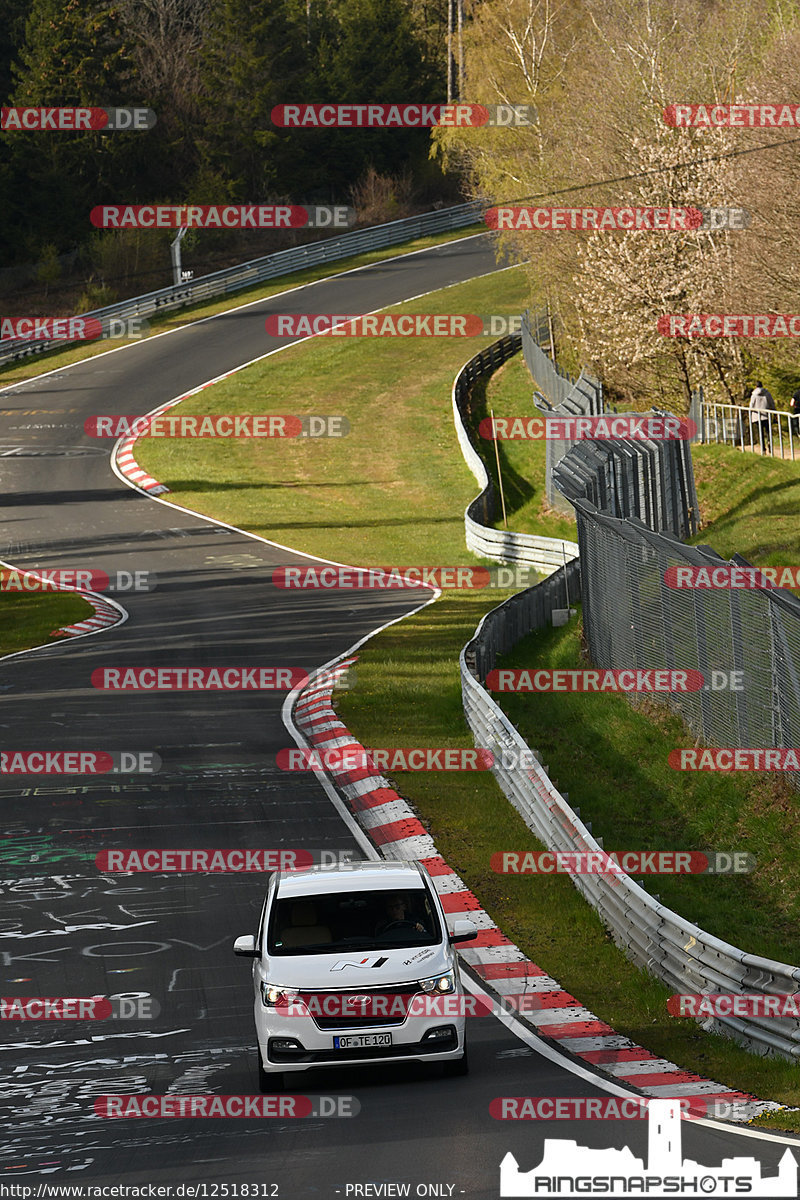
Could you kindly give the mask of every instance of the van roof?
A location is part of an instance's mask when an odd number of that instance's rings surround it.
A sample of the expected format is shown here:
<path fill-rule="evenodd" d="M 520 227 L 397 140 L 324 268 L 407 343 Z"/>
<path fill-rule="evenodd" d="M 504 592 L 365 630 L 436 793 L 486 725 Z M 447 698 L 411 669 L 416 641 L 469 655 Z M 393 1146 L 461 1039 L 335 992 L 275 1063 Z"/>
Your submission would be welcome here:
<path fill-rule="evenodd" d="M 416 861 L 380 862 L 366 861 L 327 866 L 317 866 L 295 871 L 282 871 L 278 873 L 278 893 L 281 897 L 300 896 L 338 891 L 361 890 L 389 891 L 424 887 L 421 870 Z"/>

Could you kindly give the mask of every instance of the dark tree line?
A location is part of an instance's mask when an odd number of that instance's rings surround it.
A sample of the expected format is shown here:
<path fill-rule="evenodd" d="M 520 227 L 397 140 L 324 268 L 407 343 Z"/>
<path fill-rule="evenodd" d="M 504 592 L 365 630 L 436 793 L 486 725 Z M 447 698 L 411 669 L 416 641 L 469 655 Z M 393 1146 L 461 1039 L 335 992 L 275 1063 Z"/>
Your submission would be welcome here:
<path fill-rule="evenodd" d="M 350 202 L 350 189 L 370 171 L 408 177 L 427 201 L 448 189 L 438 168 L 428 160 L 429 134 L 423 130 L 291 130 L 274 127 L 269 116 L 275 104 L 295 102 L 435 101 L 445 99 L 447 0 L 115 0 L 5 0 L 7 40 L 0 54 L 3 105 L 22 106 L 146 106 L 157 112 L 158 122 L 149 132 L 8 132 L 0 140 L 0 198 L 3 266 L 39 260 L 45 252 L 61 254 L 92 239 L 88 213 L 96 204 L 191 201 L 195 203 L 252 202 L 283 198 L 300 202 Z"/>

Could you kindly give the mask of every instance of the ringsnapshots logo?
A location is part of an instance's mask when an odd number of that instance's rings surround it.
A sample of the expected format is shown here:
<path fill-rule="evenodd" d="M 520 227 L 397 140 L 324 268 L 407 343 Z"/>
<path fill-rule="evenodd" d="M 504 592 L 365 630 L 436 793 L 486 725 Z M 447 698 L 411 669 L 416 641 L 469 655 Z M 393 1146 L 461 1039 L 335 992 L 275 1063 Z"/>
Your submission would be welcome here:
<path fill-rule="evenodd" d="M 63 341 L 68 342 L 114 339 L 136 339 L 148 336 L 150 329 L 149 323 L 143 318 L 138 317 L 124 318 L 102 318 L 73 316 L 62 318 L 21 317 L 0 317 L 0 340 L 31 342 Z"/>
<path fill-rule="evenodd" d="M 231 666 L 215 668 L 165 667 L 118 667 L 96 668 L 91 675 L 91 684 L 96 690 L 113 691 L 274 691 L 291 690 L 310 681 L 306 670 L 294 667 L 253 667 Z"/>
<path fill-rule="evenodd" d="M 686 313 L 682 314 L 665 314 L 659 317 L 656 324 L 657 332 L 663 336 L 673 338 L 764 338 L 770 339 L 800 337 L 800 314 L 711 314 Z"/>
<path fill-rule="evenodd" d="M 129 1118 L 163 1118 L 194 1119 L 225 1118 L 297 1119 L 314 1118 L 353 1118 L 360 1112 L 360 1103 L 356 1097 L 339 1095 L 218 1095 L 214 1094 L 184 1095 L 171 1093 L 159 1095 L 151 1094 L 108 1094 L 94 1099 L 94 1111 L 97 1116 L 110 1119 Z"/>
<path fill-rule="evenodd" d="M 302 871 L 312 867 L 336 868 L 354 861 L 353 852 L 345 850 L 273 849 L 188 848 L 176 849 L 131 848 L 100 850 L 95 857 L 95 865 L 102 873 L 151 873 L 160 874 L 183 873 L 227 873 L 234 874 Z"/>
<path fill-rule="evenodd" d="M 597 416 L 564 416 L 485 418 L 479 423 L 479 435 L 486 440 L 646 440 L 691 440 L 698 431 L 695 421 L 678 418 L 671 414 L 606 414 Z"/>
<path fill-rule="evenodd" d="M 18 593 L 39 592 L 54 592 L 66 590 L 116 593 L 149 592 L 155 589 L 157 581 L 155 575 L 147 570 L 134 570 L 118 569 L 111 573 L 101 570 L 85 568 L 38 569 L 34 572 L 9 568 L 1 568 L 0 573 L 0 592 Z"/>
<path fill-rule="evenodd" d="M 35 132 L 80 132 L 95 131 L 114 132 L 139 132 L 153 128 L 158 120 L 153 109 L 142 107 L 102 108 L 96 107 L 4 107 L 0 112 L 0 128 L 4 131 Z"/>
<path fill-rule="evenodd" d="M 147 437 L 156 438 L 269 439 L 336 438 L 348 436 L 351 428 L 348 418 L 342 415 L 326 414 L 308 414 L 303 416 L 284 414 L 209 414 L 201 416 L 164 413 L 155 415 L 92 415 L 84 421 L 84 432 L 92 438 Z"/>
<path fill-rule="evenodd" d="M 795 128 L 800 124 L 800 105 L 795 104 L 743 103 L 713 104 L 676 104 L 668 105 L 662 112 L 666 125 L 676 128 Z"/>
<path fill-rule="evenodd" d="M 389 590 L 419 587 L 444 590 L 523 589 L 532 586 L 538 577 L 534 568 L 523 566 L 501 566 L 492 568 L 471 566 L 433 566 L 346 567 L 330 566 L 280 567 L 273 570 L 271 580 L 273 585 L 283 590 L 351 590 L 356 589 Z"/>
<path fill-rule="evenodd" d="M 345 337 L 466 338 L 486 336 L 497 337 L 520 333 L 522 318 L 520 314 L 359 314 L 296 314 L 284 313 L 267 316 L 265 323 L 266 333 L 274 337 L 305 337 L 316 336 Z"/>
<path fill-rule="evenodd" d="M 528 1171 L 521 1171 L 516 1158 L 509 1151 L 500 1162 L 500 1196 L 506 1198 L 589 1195 L 662 1197 L 716 1195 L 743 1195 L 773 1198 L 797 1196 L 797 1160 L 788 1148 L 780 1159 L 777 1175 L 763 1177 L 760 1163 L 753 1156 L 724 1158 L 720 1166 L 705 1166 L 693 1160 L 683 1158 L 681 1125 L 683 1099 L 658 1098 L 647 1101 L 648 1135 L 647 1160 L 636 1158 L 629 1147 L 601 1149 L 580 1145 L 573 1139 L 544 1139 L 541 1162 Z"/>
<path fill-rule="evenodd" d="M 95 206 L 90 213 L 90 220 L 93 226 L 104 229 L 178 229 L 182 228 L 197 229 L 347 229 L 356 222 L 356 211 L 350 206 L 246 205 L 151 205 L 109 205 Z"/>
<path fill-rule="evenodd" d="M 79 776 L 110 774 L 153 774 L 160 771 L 162 763 L 160 756 L 152 751 L 121 751 L 5 750 L 0 752 L 0 774 L 29 776 L 36 775 Z"/>
<path fill-rule="evenodd" d="M 318 103 L 281 104 L 272 108 L 271 117 L 273 124 L 281 128 L 297 129 L 344 128 L 370 128 L 374 129 L 451 127 L 468 128 L 494 128 L 529 127 L 536 124 L 538 119 L 535 107 L 529 104 L 506 104 L 482 105 L 473 103 L 435 104 L 406 102 L 402 103 L 357 103 L 340 104 Z"/>
<path fill-rule="evenodd" d="M 751 873 L 755 869 L 756 861 L 753 855 L 746 852 L 712 851 L 592 851 L 505 851 L 493 853 L 490 860 L 490 869 L 497 874 L 534 875 L 566 874 L 573 875 L 675 875 L 698 874 L 711 875 Z"/>
<path fill-rule="evenodd" d="M 683 232 L 700 230 L 704 224 L 704 212 L 696 207 L 626 207 L 579 208 L 498 206 L 487 209 L 484 219 L 487 227 L 499 231 L 522 231 L 639 232 L 650 231 Z"/>

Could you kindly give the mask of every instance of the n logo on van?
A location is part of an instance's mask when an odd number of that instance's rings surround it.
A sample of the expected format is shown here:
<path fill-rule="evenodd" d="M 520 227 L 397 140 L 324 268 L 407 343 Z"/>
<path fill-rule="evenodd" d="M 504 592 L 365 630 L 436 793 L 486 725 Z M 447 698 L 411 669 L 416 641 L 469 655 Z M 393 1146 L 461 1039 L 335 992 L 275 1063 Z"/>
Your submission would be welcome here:
<path fill-rule="evenodd" d="M 342 970 L 349 967 L 356 968 L 379 968 L 387 961 L 386 957 L 369 956 L 358 960 L 340 960 L 331 967 L 331 972 Z"/>

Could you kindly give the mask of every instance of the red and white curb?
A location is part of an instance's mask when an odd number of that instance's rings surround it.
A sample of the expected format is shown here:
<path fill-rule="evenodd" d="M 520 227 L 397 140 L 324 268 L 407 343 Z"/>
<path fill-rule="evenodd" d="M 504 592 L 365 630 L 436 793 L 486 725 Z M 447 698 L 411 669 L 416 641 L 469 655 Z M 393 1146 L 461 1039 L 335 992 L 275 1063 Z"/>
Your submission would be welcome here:
<path fill-rule="evenodd" d="M 121 475 L 135 487 L 147 495 L 156 496 L 171 492 L 170 488 L 154 478 L 141 468 L 134 454 L 135 443 L 147 431 L 143 429 L 134 434 L 126 434 L 115 443 L 111 455 L 111 461 Z M 241 368 L 236 368 L 214 378 L 150 411 L 139 418 L 142 422 L 158 416 L 192 396 L 236 373 Z"/>
<path fill-rule="evenodd" d="M 705 1102 L 717 1101 L 733 1106 L 730 1120 L 742 1122 L 786 1106 L 725 1087 L 657 1056 L 617 1032 L 582 1005 L 503 934 L 455 872 L 438 853 L 434 841 L 407 802 L 392 787 L 387 779 L 367 768 L 348 770 L 326 768 L 325 773 L 332 779 L 356 820 L 386 859 L 419 859 L 432 877 L 447 916 L 453 920 L 464 917 L 478 927 L 478 937 L 458 954 L 480 979 L 484 987 L 511 1006 L 544 1037 L 593 1068 L 651 1097 L 702 1097 Z M 324 683 L 311 682 L 300 692 L 293 711 L 294 722 L 311 747 L 319 750 L 347 747 L 358 753 L 364 749 L 336 714 L 330 701 L 334 680 L 357 660 L 352 656 L 324 669 Z M 521 999 L 536 994 L 536 1010 L 529 1011 Z"/>
<path fill-rule="evenodd" d="M 52 631 L 53 636 L 61 635 L 74 637 L 112 627 L 123 622 L 127 617 L 127 612 L 119 606 L 95 593 L 74 590 L 74 594 L 79 595 L 90 603 L 96 612 L 94 616 L 83 621 L 62 627 Z"/>
<path fill-rule="evenodd" d="M 129 615 L 122 605 L 113 600 L 93 592 L 59 585 L 50 580 L 46 580 L 35 570 L 17 567 L 0 559 L 0 566 L 46 583 L 46 588 L 41 589 L 50 593 L 54 590 L 78 596 L 84 599 L 93 607 L 95 615 L 82 621 L 58 628 L 51 631 L 51 636 L 77 637 L 86 636 L 125 622 Z M 30 649 L 44 649 L 49 643 L 41 647 L 34 647 Z M 19 651 L 22 655 L 30 651 Z M 8 655 L 2 657 L 16 657 L 16 655 Z"/>
<path fill-rule="evenodd" d="M 159 495 L 169 492 L 169 488 L 152 477 L 140 467 L 133 452 L 133 447 L 137 439 L 137 435 L 130 435 L 125 438 L 116 450 L 115 457 L 121 473 L 137 487 L 148 494 Z"/>

